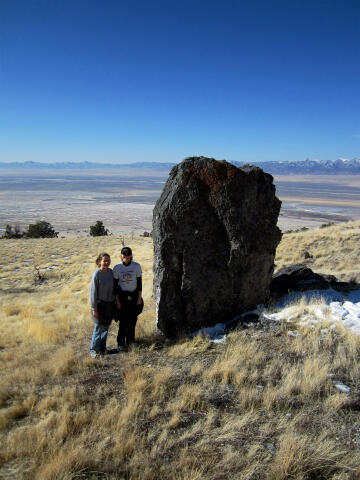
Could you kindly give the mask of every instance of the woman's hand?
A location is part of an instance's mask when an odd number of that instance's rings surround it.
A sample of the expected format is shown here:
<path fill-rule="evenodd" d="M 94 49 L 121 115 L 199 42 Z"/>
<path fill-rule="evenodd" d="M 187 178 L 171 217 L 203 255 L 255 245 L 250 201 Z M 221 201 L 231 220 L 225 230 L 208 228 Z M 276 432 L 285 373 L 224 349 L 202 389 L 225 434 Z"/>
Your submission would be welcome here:
<path fill-rule="evenodd" d="M 141 305 L 142 303 L 142 297 L 138 297 L 136 304 L 137 305 Z"/>
<path fill-rule="evenodd" d="M 121 305 L 120 301 L 116 301 L 116 306 L 119 311 L 121 309 Z"/>

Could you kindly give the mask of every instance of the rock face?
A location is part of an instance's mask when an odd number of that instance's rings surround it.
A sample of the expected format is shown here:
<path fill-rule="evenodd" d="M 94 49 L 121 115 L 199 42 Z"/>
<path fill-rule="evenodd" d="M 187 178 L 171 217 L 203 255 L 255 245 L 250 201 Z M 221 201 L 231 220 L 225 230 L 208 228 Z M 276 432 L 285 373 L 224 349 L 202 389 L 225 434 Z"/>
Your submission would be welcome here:
<path fill-rule="evenodd" d="M 332 288 L 339 291 L 349 290 L 352 288 L 351 284 L 337 281 L 336 277 L 332 275 L 326 275 L 313 272 L 310 268 L 305 265 L 299 264 L 295 264 L 282 268 L 274 275 L 270 285 L 270 290 L 271 296 L 275 299 L 283 295 L 293 291 L 322 290 Z"/>
<path fill-rule="evenodd" d="M 154 294 L 157 310 L 157 326 L 166 336 L 173 337 L 221 322 L 225 322 L 265 301 L 269 294 L 269 287 L 273 273 L 275 250 L 281 238 L 281 232 L 276 226 L 281 203 L 276 197 L 272 177 L 257 167 L 246 166 L 239 168 L 227 162 L 201 157 L 187 158 L 172 169 L 161 196 L 155 205 L 153 219 L 154 261 Z"/>

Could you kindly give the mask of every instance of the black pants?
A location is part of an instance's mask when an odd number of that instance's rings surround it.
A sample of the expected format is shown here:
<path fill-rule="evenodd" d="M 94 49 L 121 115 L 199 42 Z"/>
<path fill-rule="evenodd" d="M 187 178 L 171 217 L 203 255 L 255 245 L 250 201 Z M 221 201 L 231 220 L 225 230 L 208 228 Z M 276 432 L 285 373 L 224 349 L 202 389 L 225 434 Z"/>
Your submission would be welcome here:
<path fill-rule="evenodd" d="M 96 322 L 106 327 L 109 327 L 113 319 L 117 318 L 117 309 L 114 301 L 112 302 L 100 301 L 97 305 L 98 314 L 98 318 Z"/>
<path fill-rule="evenodd" d="M 120 296 L 121 309 L 119 312 L 119 328 L 118 332 L 117 339 L 118 346 L 127 346 L 135 341 L 135 329 L 137 321 L 137 316 L 142 312 L 143 308 L 143 300 L 141 305 L 137 305 L 138 292 L 137 291 L 133 292 L 121 292 Z"/>

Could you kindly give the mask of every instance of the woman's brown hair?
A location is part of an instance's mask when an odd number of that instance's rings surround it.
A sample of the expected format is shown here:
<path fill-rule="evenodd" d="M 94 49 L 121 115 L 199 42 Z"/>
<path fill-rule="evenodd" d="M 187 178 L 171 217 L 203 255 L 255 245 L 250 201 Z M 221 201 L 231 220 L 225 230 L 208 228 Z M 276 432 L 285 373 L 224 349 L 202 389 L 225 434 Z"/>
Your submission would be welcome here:
<path fill-rule="evenodd" d="M 110 255 L 108 253 L 104 252 L 103 252 L 99 254 L 95 261 L 96 265 L 99 266 L 99 264 L 102 258 L 106 256 L 110 259 Z"/>

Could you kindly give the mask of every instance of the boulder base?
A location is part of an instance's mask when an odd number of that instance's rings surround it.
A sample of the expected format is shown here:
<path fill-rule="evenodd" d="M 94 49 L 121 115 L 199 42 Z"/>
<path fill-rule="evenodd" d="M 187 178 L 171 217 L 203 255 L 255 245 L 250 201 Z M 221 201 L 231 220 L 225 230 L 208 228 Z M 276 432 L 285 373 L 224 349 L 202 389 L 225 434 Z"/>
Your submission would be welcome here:
<path fill-rule="evenodd" d="M 305 265 L 299 264 L 294 264 L 280 269 L 273 277 L 270 286 L 270 292 L 272 299 L 278 298 L 290 292 L 296 291 L 301 292 L 309 290 L 323 290 L 332 288 L 338 291 L 348 291 L 356 287 L 350 283 L 342 282 L 338 281 L 335 276 L 331 275 L 321 274 L 313 272 L 310 268 Z"/>
<path fill-rule="evenodd" d="M 248 166 L 239 168 L 227 162 L 201 157 L 187 158 L 172 169 L 161 196 L 155 205 L 153 219 L 154 261 L 154 294 L 157 310 L 157 326 L 166 336 L 173 337 L 221 322 L 225 322 L 265 301 L 269 294 L 269 287 L 273 272 L 275 251 L 281 237 L 281 232 L 276 226 L 281 203 L 276 196 L 272 177 L 257 167 Z"/>

